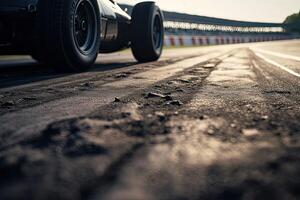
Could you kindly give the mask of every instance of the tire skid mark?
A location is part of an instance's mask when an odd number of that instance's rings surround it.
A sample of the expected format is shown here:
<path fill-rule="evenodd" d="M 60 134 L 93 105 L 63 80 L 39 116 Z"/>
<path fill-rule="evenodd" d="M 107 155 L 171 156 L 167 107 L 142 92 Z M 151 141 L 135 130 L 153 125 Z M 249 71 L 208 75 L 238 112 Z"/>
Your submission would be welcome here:
<path fill-rule="evenodd" d="M 37 75 L 46 80 L 38 82 L 37 83 L 27 84 L 5 88 L 0 89 L 1 93 L 3 91 L 7 91 L 19 89 L 34 89 L 35 87 L 42 88 L 48 88 L 50 83 L 55 85 L 53 86 L 62 86 L 70 84 L 80 83 L 98 78 L 99 77 L 94 77 L 98 75 L 98 71 L 99 72 L 104 76 L 112 72 L 117 72 L 115 73 L 126 71 L 124 72 L 129 71 L 133 69 L 123 69 L 121 68 L 135 67 L 139 68 L 145 66 L 145 64 L 133 63 L 110 64 L 101 64 L 99 65 L 111 66 L 109 67 L 105 67 L 109 69 L 103 71 L 99 71 L 96 69 L 91 69 L 90 71 L 77 74 L 62 74 L 47 75 L 45 76 Z M 155 63 L 148 63 L 150 66 L 155 67 L 159 67 L 173 63 L 192 57 L 198 56 L 200 55 L 189 55 L 191 56 L 187 56 L 178 58 L 173 58 L 160 61 L 159 61 Z M 115 65 L 119 66 L 119 68 L 114 68 Z M 92 73 L 93 76 L 93 77 L 90 77 Z M 52 78 L 56 80 L 51 80 Z M 94 72 L 96 74 L 94 75 L 93 74 Z M 17 79 L 18 77 L 14 78 Z M 19 81 L 21 80 L 16 80 Z"/>
<path fill-rule="evenodd" d="M 166 135 L 164 134 L 156 135 L 156 130 L 149 130 L 148 135 L 154 135 L 151 137 L 146 137 L 144 143 L 137 149 L 133 152 L 130 152 L 130 159 L 126 159 L 124 163 L 122 158 L 121 162 L 121 166 L 118 161 L 117 169 L 115 168 L 115 164 L 111 165 L 113 166 L 108 172 L 108 174 L 104 174 L 104 176 L 99 178 L 92 187 L 87 187 L 92 189 L 86 190 L 82 193 L 82 197 L 92 199 L 98 199 L 97 195 L 105 193 L 111 189 L 114 184 L 116 180 L 120 178 L 122 170 L 128 163 L 130 163 L 132 158 L 137 156 L 136 154 L 146 148 L 150 148 L 158 144 L 162 144 L 168 141 L 169 134 L 171 134 L 171 130 L 167 131 Z M 214 67 L 207 69 L 206 76 L 201 76 L 201 81 L 198 80 L 199 83 L 203 82 L 209 75 L 222 61 L 218 59 L 211 59 L 211 60 L 201 64 L 196 65 L 182 72 L 178 75 L 169 78 L 157 84 L 158 85 L 164 84 L 166 82 L 173 80 L 178 80 L 178 78 L 185 77 L 187 72 L 196 72 L 192 71 L 200 67 L 197 66 L 204 66 L 210 63 L 214 63 Z M 170 121 L 174 116 L 172 107 L 164 108 L 152 102 L 151 104 L 155 104 L 149 109 L 148 106 L 140 108 L 141 109 L 140 113 L 144 113 L 144 118 L 150 115 L 154 115 L 161 110 L 168 113 L 164 116 L 159 115 L 158 117 L 166 118 L 160 120 L 164 120 L 164 124 L 168 125 Z M 195 88 L 199 89 L 200 85 L 192 81 L 187 81 L 182 83 L 184 85 L 194 85 L 193 91 Z M 188 95 L 183 95 L 188 98 L 184 101 L 186 102 L 192 99 L 193 93 Z M 96 112 L 92 114 L 95 117 L 104 115 Z M 161 128 L 165 126 L 160 125 L 159 127 Z M 161 104 L 161 102 L 157 102 L 155 103 Z M 148 89 L 144 91 L 150 91 Z M 101 111 L 104 113 L 107 111 Z M 231 56 L 230 53 L 228 56 Z M 227 55 L 223 57 L 227 57 Z M 123 100 L 126 101 L 126 99 Z"/>
<path fill-rule="evenodd" d="M 114 70 L 110 72 L 104 72 L 100 74 L 97 74 L 92 77 L 87 76 L 87 77 L 78 79 L 73 77 L 65 80 L 65 78 L 59 78 L 64 80 L 62 80 L 53 85 L 52 83 L 43 83 L 17 90 L 13 89 L 9 90 L 4 89 L 2 93 L 3 93 L 4 98 L 1 99 L 0 103 L 6 101 L 21 102 L 7 108 L 2 107 L 0 113 L 3 114 L 10 112 L 13 112 L 30 107 L 36 106 L 47 103 L 52 101 L 74 96 L 81 92 L 89 90 L 93 90 L 100 87 L 106 83 L 120 80 L 120 78 L 114 77 L 113 72 L 117 75 L 127 74 L 129 76 L 139 73 L 140 71 L 149 70 L 182 61 L 183 60 L 199 56 L 200 55 L 191 55 L 183 58 L 173 59 L 168 60 L 150 64 L 144 66 L 143 64 L 139 64 L 131 67 L 137 67 L 132 69 L 122 69 Z M 32 96 L 34 96 L 34 99 L 30 101 L 24 101 L 22 100 Z"/>
<path fill-rule="evenodd" d="M 158 80 L 151 80 L 151 82 L 145 82 L 144 80 L 134 88 L 118 88 L 104 87 L 96 90 L 86 91 L 79 95 L 70 97 L 55 101 L 52 101 L 47 104 L 42 104 L 32 108 L 27 108 L 16 112 L 8 113 L 4 115 L 0 118 L 0 122 L 3 124 L 1 137 L 6 141 L 13 137 L 16 141 L 20 137 L 25 133 L 32 134 L 33 129 L 35 131 L 40 130 L 46 125 L 56 120 L 60 120 L 66 118 L 71 118 L 77 116 L 83 116 L 87 114 L 93 110 L 104 105 L 106 105 L 113 101 L 116 95 L 122 94 L 122 96 L 127 96 L 137 91 L 148 87 L 160 81 Z M 198 63 L 198 61 L 210 59 L 227 54 L 223 50 L 222 53 L 216 52 L 212 55 L 206 56 L 206 59 L 202 58 L 194 58 L 194 64 Z M 14 126 L 10 126 L 11 117 L 16 122 Z M 184 65 L 182 70 L 189 68 Z M 182 67 L 175 64 L 174 67 Z M 2 137 L 5 135 L 9 135 L 9 137 Z"/>
<path fill-rule="evenodd" d="M 196 67 L 203 65 L 209 62 L 210 62 L 210 60 L 216 63 L 216 65 L 219 64 L 220 60 L 219 59 L 211 58 L 211 59 L 202 63 L 197 64 Z M 227 56 L 231 56 L 232 52 L 236 51 L 238 50 L 236 50 L 225 53 L 222 53 L 222 54 L 216 57 L 217 58 L 222 57 L 226 58 Z M 105 106 L 99 106 L 99 108 L 95 110 L 103 110 L 102 109 L 106 110 L 108 102 L 106 99 L 104 102 Z M 7 141 L 7 140 L 6 136 L 11 135 L 13 135 L 10 133 L 3 132 L 1 137 L 3 138 L 3 141 Z M 171 78 L 168 78 L 159 82 L 157 82 L 156 86 L 161 84 L 159 83 L 161 82 L 165 82 L 173 79 L 173 77 L 169 77 Z M 180 74 L 185 74 L 185 72 L 193 68 L 195 66 L 192 66 L 181 72 L 178 73 Z M 19 140 L 18 137 L 22 136 L 24 134 L 16 134 L 17 137 L 13 137 L 15 142 Z M 129 94 L 131 92 L 126 92 L 123 90 L 121 90 L 120 91 L 116 93 L 121 93 L 121 91 L 125 94 Z M 214 69 L 215 68 L 205 68 L 210 71 Z M 108 94 L 107 94 L 103 94 L 107 97 L 112 96 Z M 201 78 L 206 78 L 209 74 L 209 73 L 203 77 Z M 21 127 L 18 132 L 22 133 L 22 131 Z M 63 109 L 67 110 L 66 111 L 66 113 L 69 108 L 67 107 Z M 35 129 L 37 129 L 37 127 L 32 127 Z M 181 86 L 176 86 L 176 88 L 180 87 Z M 179 75 L 175 75 L 175 77 L 177 76 L 181 76 Z M 185 87 L 183 84 L 182 88 Z M 47 110 L 51 108 L 46 108 Z M 5 142 L 8 146 L 9 144 Z M 29 112 L 26 114 L 30 114 Z M 27 130 L 28 128 L 27 126 L 27 128 L 25 127 Z M 126 95 L 125 95 L 125 97 L 128 96 Z M 76 114 L 76 110 L 75 113 L 73 114 Z M 197 85 L 194 86 L 197 87 Z M 95 113 L 97 111 L 93 112 Z M 9 136 L 11 137 L 13 136 Z"/>
<path fill-rule="evenodd" d="M 195 100 L 197 105 L 191 111 L 191 104 L 181 109 L 174 109 L 180 114 L 172 116 L 170 121 L 177 127 L 177 135 L 169 134 L 175 140 L 165 145 L 146 146 L 138 151 L 133 159 L 126 163 L 123 167 L 118 169 L 119 176 L 117 180 L 104 188 L 100 186 L 91 199 L 176 199 L 180 198 L 189 199 L 241 199 L 246 196 L 255 198 L 276 199 L 295 198 L 299 197 L 298 187 L 299 181 L 293 177 L 299 175 L 299 155 L 300 145 L 297 115 L 287 117 L 288 121 L 292 120 L 295 124 L 286 124 L 284 119 L 277 119 L 279 126 L 270 120 L 283 117 L 277 115 L 268 103 L 272 98 L 267 99 L 261 94 L 254 77 L 247 56 L 239 56 L 224 61 L 225 65 L 219 66 L 220 71 L 215 70 L 207 82 L 216 82 L 215 85 L 198 86 L 198 96 Z M 156 105 L 150 108 L 157 111 L 162 108 Z M 232 78 L 242 79 L 239 81 L 227 81 Z M 285 132 L 285 136 L 281 138 L 278 133 Z M 236 60 L 244 61 L 238 66 Z M 227 77 L 223 79 L 219 79 L 222 75 Z M 204 113 L 208 116 L 199 116 Z M 297 106 L 297 101 L 292 104 Z M 243 71 L 240 75 L 237 71 Z M 280 126 L 287 129 L 281 129 Z M 244 51 L 244 55 L 248 53 Z"/>
<path fill-rule="evenodd" d="M 124 166 L 139 150 L 145 146 L 166 141 L 170 132 L 168 125 L 169 119 L 176 114 L 175 110 L 181 107 L 176 102 L 180 100 L 184 103 L 188 103 L 193 97 L 193 91 L 197 90 L 201 87 L 203 82 L 209 75 L 222 61 L 220 57 L 225 58 L 232 55 L 229 53 L 225 53 L 202 63 L 197 64 L 177 73 L 173 76 L 169 77 L 141 90 L 138 90 L 127 96 L 120 98 L 120 102 L 115 102 L 101 107 L 84 117 L 65 120 L 58 120 L 51 124 L 43 131 L 41 136 L 37 133 L 34 140 L 27 136 L 23 136 L 22 140 L 13 138 L 12 142 L 7 141 L 5 145 L 1 145 L 2 156 L 11 149 L 17 148 L 22 144 L 29 148 L 30 153 L 34 147 L 34 152 L 43 154 L 43 149 L 47 150 L 43 145 L 40 147 L 32 144 L 38 144 L 42 141 L 46 141 L 46 144 L 50 144 L 52 150 L 58 157 L 67 158 L 72 155 L 69 159 L 82 159 L 90 153 L 92 157 L 97 156 L 97 152 L 100 153 L 107 152 L 103 156 L 110 154 L 110 150 L 102 146 L 100 150 L 96 148 L 97 151 L 93 151 L 95 144 L 85 142 L 93 138 L 97 142 L 97 137 L 88 139 L 90 136 L 83 136 L 90 131 L 104 135 L 104 131 L 117 131 L 127 140 L 131 147 L 124 151 L 118 158 L 110 163 L 100 175 L 95 176 L 95 180 L 83 181 L 80 191 L 82 197 L 91 197 L 99 191 L 109 189 L 110 181 L 114 182 L 121 174 L 117 174 Z M 73 137 L 72 131 L 78 130 L 77 126 L 69 126 L 69 124 L 75 122 L 81 124 L 81 133 L 84 135 L 79 137 L 87 137 L 87 140 L 78 140 L 76 134 L 71 141 L 79 142 L 74 150 L 73 144 L 68 141 Z M 148 98 L 146 94 L 150 91 L 160 91 L 166 93 L 158 98 Z M 130 104 L 135 101 L 139 106 L 130 107 L 129 111 L 123 110 L 124 105 Z M 50 127 L 54 126 L 58 125 L 60 133 L 52 135 L 53 131 Z M 76 158 L 73 153 L 77 154 L 84 148 L 88 154 L 84 154 Z M 64 145 L 58 148 L 62 150 L 57 151 L 57 145 L 72 144 L 65 149 Z M 139 113 L 135 114 L 131 109 L 137 109 Z M 111 150 L 113 151 L 121 147 L 115 146 Z M 121 120 L 125 118 L 125 122 L 117 122 Z M 67 164 L 69 162 L 63 162 L 59 165 Z M 187 91 L 177 91 L 181 88 Z M 48 158 L 55 160 L 56 156 Z M 125 140 L 115 139 L 116 142 Z M 83 122 L 88 121 L 88 126 Z M 94 130 L 92 126 L 96 123 Z M 21 167 L 25 163 L 20 163 Z M 169 97 L 167 93 L 171 93 Z M 47 161 L 47 153 L 45 158 Z M 65 168 L 62 165 L 61 169 Z M 66 128 L 64 124 L 67 124 Z"/>

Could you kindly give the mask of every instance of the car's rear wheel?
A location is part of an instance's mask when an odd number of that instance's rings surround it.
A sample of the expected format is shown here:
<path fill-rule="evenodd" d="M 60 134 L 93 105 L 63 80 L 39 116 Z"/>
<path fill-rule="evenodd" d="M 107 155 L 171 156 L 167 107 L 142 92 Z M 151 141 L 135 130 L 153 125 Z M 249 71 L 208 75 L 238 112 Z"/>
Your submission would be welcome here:
<path fill-rule="evenodd" d="M 82 71 L 88 69 L 94 63 L 99 51 L 100 41 L 100 15 L 97 0 L 44 0 L 39 2 L 39 12 L 38 33 L 40 39 L 35 52 L 33 53 L 33 57 L 40 61 L 48 64 L 61 71 Z"/>
<path fill-rule="evenodd" d="M 140 62 L 146 62 L 158 60 L 162 53 L 164 41 L 163 15 L 160 9 L 152 2 L 144 2 L 136 5 L 133 9 L 132 13 L 131 36 L 131 47 L 134 57 Z"/>

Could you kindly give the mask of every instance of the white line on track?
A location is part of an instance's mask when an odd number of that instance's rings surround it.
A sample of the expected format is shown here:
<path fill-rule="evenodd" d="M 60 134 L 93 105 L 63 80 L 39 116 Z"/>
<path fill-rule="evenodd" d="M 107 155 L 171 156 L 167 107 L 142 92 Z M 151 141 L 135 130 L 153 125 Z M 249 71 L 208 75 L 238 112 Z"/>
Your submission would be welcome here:
<path fill-rule="evenodd" d="M 256 55 L 267 62 L 287 72 L 299 78 L 300 78 L 300 74 L 296 72 L 295 72 L 288 68 L 280 64 L 279 64 L 276 62 L 267 58 L 261 54 L 256 52 L 255 53 Z"/>
<path fill-rule="evenodd" d="M 300 57 L 289 55 L 275 52 L 264 50 L 255 48 L 251 48 L 253 51 L 261 53 L 270 55 L 282 58 L 284 58 L 292 60 L 299 61 L 300 63 Z"/>

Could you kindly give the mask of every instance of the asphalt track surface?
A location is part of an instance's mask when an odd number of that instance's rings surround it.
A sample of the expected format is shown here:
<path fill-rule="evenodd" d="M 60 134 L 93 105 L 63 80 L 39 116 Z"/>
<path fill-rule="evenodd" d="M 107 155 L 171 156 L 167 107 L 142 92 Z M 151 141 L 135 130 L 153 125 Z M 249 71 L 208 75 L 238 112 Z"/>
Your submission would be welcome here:
<path fill-rule="evenodd" d="M 28 58 L 0 59 L 0 199 L 101 199 L 116 200 L 233 199 L 300 199 L 300 40 L 285 41 L 192 48 L 167 49 L 159 62 L 142 64 L 136 63 L 129 51 L 100 56 L 92 69 L 86 72 L 77 74 L 57 74 L 50 68 L 36 63 Z"/>

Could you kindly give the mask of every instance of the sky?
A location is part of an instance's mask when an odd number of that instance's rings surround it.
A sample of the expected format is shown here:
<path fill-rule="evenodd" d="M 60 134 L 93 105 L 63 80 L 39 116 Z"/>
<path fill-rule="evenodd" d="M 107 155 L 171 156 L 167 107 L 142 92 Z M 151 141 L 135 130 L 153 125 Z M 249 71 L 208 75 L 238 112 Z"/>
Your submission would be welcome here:
<path fill-rule="evenodd" d="M 268 22 L 283 22 L 285 18 L 289 15 L 294 13 L 298 13 L 300 9 L 300 0 L 156 0 L 157 3 L 162 9 L 170 11 L 174 11 L 193 14 L 214 17 L 245 21 Z M 134 4 L 142 0 L 115 0 L 120 3 Z"/>

